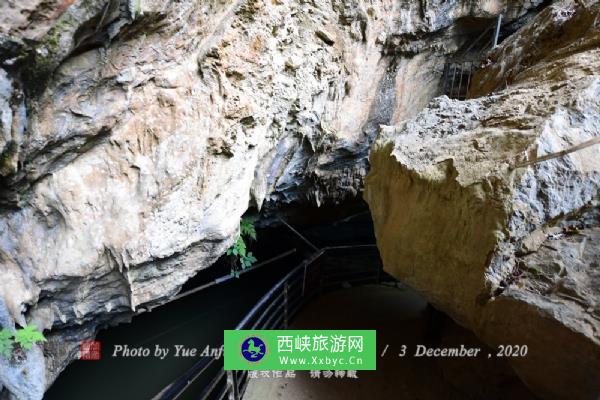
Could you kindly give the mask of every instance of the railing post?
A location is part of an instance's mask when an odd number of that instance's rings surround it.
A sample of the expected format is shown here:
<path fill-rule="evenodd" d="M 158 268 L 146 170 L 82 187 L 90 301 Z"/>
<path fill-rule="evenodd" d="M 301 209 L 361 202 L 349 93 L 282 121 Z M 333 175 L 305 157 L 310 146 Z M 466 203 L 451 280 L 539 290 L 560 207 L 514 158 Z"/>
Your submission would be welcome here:
<path fill-rule="evenodd" d="M 468 77 L 465 95 L 465 100 L 469 98 L 470 84 L 472 74 L 473 70 L 473 63 L 472 61 L 468 64 L 470 64 L 468 71 Z"/>
<path fill-rule="evenodd" d="M 229 397 L 228 395 L 229 400 L 240 400 L 239 393 L 239 389 L 237 383 L 237 377 L 235 371 L 227 371 L 227 385 L 229 393 Z"/>
<path fill-rule="evenodd" d="M 288 315 L 288 281 L 286 280 L 284 284 L 284 300 L 284 308 L 283 325 L 284 329 L 288 329 L 288 320 L 289 322 Z"/>
<path fill-rule="evenodd" d="M 502 14 L 499 14 L 497 20 L 496 26 L 494 34 L 493 44 L 493 48 L 497 47 L 498 45 L 500 30 L 501 28 L 502 16 L 503 18 Z"/>
<path fill-rule="evenodd" d="M 443 94 L 446 94 L 448 90 L 449 84 L 449 67 L 450 65 L 447 61 L 444 65 L 444 69 L 443 71 L 442 78 Z"/>
<path fill-rule="evenodd" d="M 460 68 L 460 76 L 459 80 L 457 98 L 458 100 L 462 100 L 461 97 L 462 86 L 464 71 L 463 66 L 464 68 L 464 63 L 465 62 L 461 61 Z"/>
<path fill-rule="evenodd" d="M 306 284 L 307 273 L 308 263 L 304 263 L 303 279 L 302 286 L 302 298 L 306 297 L 305 296 Z"/>
<path fill-rule="evenodd" d="M 454 63 L 452 64 L 453 70 L 452 79 L 451 83 L 451 87 L 449 93 L 449 97 L 452 98 L 453 98 L 453 94 L 455 81 L 456 73 L 456 63 Z"/>
<path fill-rule="evenodd" d="M 284 220 L 281 218 L 278 219 L 285 225 L 302 240 L 312 248 L 316 251 L 317 251 L 321 250 L 317 247 L 305 237 L 298 231 L 295 229 Z"/>
<path fill-rule="evenodd" d="M 319 263 L 318 265 L 318 269 L 319 289 L 319 296 L 320 298 L 323 294 L 324 290 L 324 279 L 323 272 L 322 263 Z"/>

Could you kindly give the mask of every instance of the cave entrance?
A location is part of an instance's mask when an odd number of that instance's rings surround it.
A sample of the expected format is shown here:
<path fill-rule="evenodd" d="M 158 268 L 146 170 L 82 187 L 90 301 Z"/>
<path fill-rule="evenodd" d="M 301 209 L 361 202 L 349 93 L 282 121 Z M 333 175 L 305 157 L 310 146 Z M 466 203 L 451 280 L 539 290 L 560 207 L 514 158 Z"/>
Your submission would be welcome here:
<path fill-rule="evenodd" d="M 344 241 L 351 241 L 361 222 L 372 228 L 369 212 L 360 212 L 339 221 L 316 226 L 290 227 L 291 231 L 314 250 L 309 257 L 290 271 L 264 294 L 235 328 L 239 330 L 306 329 L 373 329 L 377 331 L 378 370 L 357 372 L 345 378 L 330 371 L 320 373 L 318 379 L 308 371 L 296 371 L 292 376 L 266 376 L 245 371 L 224 371 L 222 360 L 211 358 L 202 359 L 153 398 L 157 400 L 205 399 L 260 400 L 281 399 L 354 399 L 398 397 L 412 399 L 444 399 L 496 398 L 533 399 L 532 395 L 518 379 L 503 360 L 488 360 L 486 356 L 490 350 L 473 335 L 430 306 L 420 294 L 402 285 L 383 271 L 377 247 L 357 241 L 350 245 L 331 244 L 332 233 L 349 232 Z M 458 347 L 466 345 L 474 349 L 485 349 L 477 360 L 464 363 L 465 359 L 441 360 L 436 358 L 414 357 L 412 353 L 418 345 L 434 348 L 438 346 Z M 323 247 L 313 245 L 312 241 L 325 240 L 330 245 Z M 403 358 L 399 356 L 401 352 L 407 352 Z M 479 378 L 472 383 L 472 376 Z"/>
<path fill-rule="evenodd" d="M 47 400 L 85 397 L 89 400 L 113 398 L 118 399 L 221 399 L 230 397 L 235 384 L 235 398 L 252 400 L 289 399 L 353 399 L 397 397 L 416 399 L 462 398 L 532 398 L 512 373 L 481 363 L 472 365 L 421 358 L 398 358 L 402 345 L 474 343 L 483 346 L 475 337 L 429 306 L 424 298 L 384 273 L 374 239 L 371 216 L 363 203 L 342 212 L 342 208 L 283 212 L 264 217 L 258 229 L 258 239 L 252 249 L 260 260 L 274 260 L 239 276 L 211 284 L 229 272 L 229 264 L 223 260 L 198 274 L 184 288 L 189 294 L 177 300 L 135 317 L 131 324 L 123 324 L 101 332 L 97 338 L 102 344 L 102 359 L 97 361 L 74 361 L 46 393 Z M 234 379 L 224 371 L 220 351 L 224 329 L 235 329 L 246 322 L 249 328 L 334 329 L 375 329 L 378 333 L 378 371 L 358 371 L 358 379 L 333 377 L 311 378 L 310 373 L 297 371 L 295 379 L 250 379 L 247 373 L 236 371 Z M 127 346 L 130 353 L 148 348 L 149 356 L 114 356 L 117 346 Z M 319 275 L 303 274 L 301 267 L 308 258 L 311 264 L 317 264 Z M 300 289 L 312 293 L 302 302 L 292 302 Z M 296 286 L 279 284 L 296 273 Z M 286 291 L 290 301 L 286 312 L 282 304 Z M 164 357 L 157 355 L 157 348 L 170 350 Z M 274 301 L 259 305 L 270 292 Z M 275 223 L 280 217 L 294 228 Z M 291 249 L 296 250 L 285 257 L 276 258 Z M 176 346 L 183 348 L 176 357 Z"/>
<path fill-rule="evenodd" d="M 131 322 L 102 330 L 96 337 L 102 347 L 102 359 L 95 361 L 77 360 L 67 367 L 45 394 L 45 400 L 60 400 L 84 397 L 89 400 L 113 398 L 150 399 L 193 367 L 205 349 L 218 350 L 223 342 L 223 330 L 234 328 L 273 285 L 315 251 L 277 219 L 282 218 L 317 247 L 374 243 L 373 225 L 366 204 L 361 201 L 343 206 L 284 210 L 264 217 L 257 224 L 257 240 L 250 248 L 258 259 L 257 268 L 252 268 L 238 279 L 230 276 L 231 265 L 225 257 L 209 268 L 202 270 L 184 285 L 181 298 L 135 316 Z M 198 349 L 196 355 L 174 357 L 175 346 Z M 170 353 L 162 359 L 156 356 L 156 348 L 170 348 Z M 355 261 L 376 258 L 380 268 L 378 253 L 371 248 L 372 256 L 365 258 L 357 257 Z M 124 350 L 113 356 L 118 345 L 129 349 L 129 356 L 124 356 Z M 149 356 L 139 356 L 137 349 L 148 349 Z M 198 392 L 193 391 L 180 398 L 195 398 Z M 201 389 L 210 383 L 199 380 L 197 383 Z"/>

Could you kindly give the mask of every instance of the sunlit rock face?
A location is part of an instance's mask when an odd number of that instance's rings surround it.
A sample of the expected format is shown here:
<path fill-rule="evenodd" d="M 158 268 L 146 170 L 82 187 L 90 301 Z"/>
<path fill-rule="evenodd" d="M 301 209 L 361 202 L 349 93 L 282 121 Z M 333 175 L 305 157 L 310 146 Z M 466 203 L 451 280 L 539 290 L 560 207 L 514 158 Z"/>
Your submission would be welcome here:
<path fill-rule="evenodd" d="M 444 59 L 464 43 L 469 26 L 464 20 L 489 18 L 489 23 L 504 6 L 501 1 L 442 1 L 344 0 L 303 2 L 291 0 L 262 1 L 56 0 L 47 1 L 27 0 L 0 3 L 0 290 L 2 325 L 9 328 L 31 322 L 47 332 L 45 371 L 38 356 L 32 367 L 14 366 L 20 373 L 0 375 L 5 397 L 36 399 L 76 354 L 80 339 L 93 337 L 99 327 L 127 320 L 139 310 L 168 301 L 190 277 L 222 255 L 235 237 L 240 217 L 250 207 L 277 209 L 281 204 L 337 204 L 360 195 L 368 168 L 367 154 L 380 125 L 398 123 L 414 115 L 438 93 Z M 508 19 L 519 18 L 540 2 L 516 1 L 505 11 Z"/>
<path fill-rule="evenodd" d="M 366 181 L 365 196 L 373 216 L 378 244 L 387 271 L 422 292 L 432 303 L 475 332 L 490 345 L 525 344 L 529 349 L 527 356 L 509 359 L 525 383 L 545 398 L 597 399 L 600 393 L 600 245 L 598 241 L 600 172 L 600 8 L 596 2 L 584 6 L 570 2 L 558 2 L 547 8 L 489 56 L 488 65 L 475 76 L 474 91 L 482 96 L 462 102 L 442 97 L 435 99 L 414 120 L 383 128 L 371 154 L 371 170 Z"/>

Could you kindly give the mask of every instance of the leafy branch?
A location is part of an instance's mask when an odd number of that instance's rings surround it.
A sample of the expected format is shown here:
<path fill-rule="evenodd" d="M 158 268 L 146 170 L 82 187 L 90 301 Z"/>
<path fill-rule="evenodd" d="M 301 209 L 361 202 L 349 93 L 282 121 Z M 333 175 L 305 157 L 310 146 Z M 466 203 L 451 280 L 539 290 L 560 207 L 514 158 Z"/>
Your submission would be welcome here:
<path fill-rule="evenodd" d="M 241 236 L 248 236 L 254 240 L 257 238 L 254 223 L 254 219 L 248 218 L 242 218 L 242 219 L 240 223 L 240 232 Z"/>
<path fill-rule="evenodd" d="M 252 253 L 247 251 L 247 245 L 244 239 L 244 237 L 254 240 L 257 238 L 256 231 L 254 224 L 254 219 L 250 218 L 242 218 L 240 222 L 240 235 L 233 244 L 227 251 L 227 255 L 230 256 L 236 257 L 242 270 L 251 267 L 257 260 Z M 239 270 L 234 266 L 231 271 L 232 275 L 239 278 Z"/>
<path fill-rule="evenodd" d="M 46 341 L 46 340 L 42 333 L 38 331 L 36 325 L 28 325 L 23 328 L 16 331 L 14 335 L 14 339 L 17 344 L 24 349 L 28 350 L 32 348 L 34 344 Z"/>
<path fill-rule="evenodd" d="M 227 251 L 227 255 L 231 255 L 240 257 L 241 256 L 245 256 L 246 254 L 246 245 L 242 237 L 240 236 L 232 246 Z"/>
<path fill-rule="evenodd" d="M 35 325 L 26 325 L 25 327 L 18 329 L 13 333 L 6 329 L 0 329 L 0 352 L 6 359 L 11 358 L 16 345 L 20 348 L 27 350 L 31 349 L 34 344 L 47 341 L 43 334 L 39 331 Z"/>

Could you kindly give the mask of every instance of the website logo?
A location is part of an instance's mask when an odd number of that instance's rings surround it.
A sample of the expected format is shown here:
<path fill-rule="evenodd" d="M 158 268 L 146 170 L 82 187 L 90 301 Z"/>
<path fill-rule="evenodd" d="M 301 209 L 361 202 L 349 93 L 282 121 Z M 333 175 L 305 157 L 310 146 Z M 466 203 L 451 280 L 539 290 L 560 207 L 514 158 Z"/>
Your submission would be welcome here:
<path fill-rule="evenodd" d="M 245 360 L 255 363 L 263 359 L 266 354 L 267 350 L 265 342 L 261 339 L 255 336 L 247 337 L 242 343 L 241 348 L 241 353 Z"/>
<path fill-rule="evenodd" d="M 258 370 L 262 371 L 303 370 L 337 370 L 341 371 L 354 370 L 376 370 L 376 332 L 372 330 L 225 330 L 224 335 L 224 370 Z"/>

